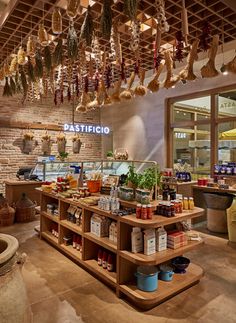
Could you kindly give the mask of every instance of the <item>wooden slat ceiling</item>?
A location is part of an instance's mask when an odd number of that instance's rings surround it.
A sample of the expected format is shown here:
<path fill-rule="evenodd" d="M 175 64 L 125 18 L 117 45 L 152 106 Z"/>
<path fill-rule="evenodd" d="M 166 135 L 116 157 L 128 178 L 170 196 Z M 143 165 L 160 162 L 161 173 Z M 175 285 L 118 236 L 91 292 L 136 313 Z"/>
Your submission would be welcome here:
<path fill-rule="evenodd" d="M 55 0 L 48 0 L 44 1 L 40 0 L 14 0 L 15 5 L 12 11 L 0 28 L 0 61 L 3 62 L 11 53 L 16 51 L 21 42 L 26 43 L 28 36 L 31 35 L 37 36 L 38 24 L 44 20 L 44 24 L 48 32 L 51 33 L 51 16 L 54 6 L 63 1 Z M 236 13 L 220 0 L 185 0 L 185 4 L 188 11 L 189 31 L 189 42 L 191 43 L 195 38 L 200 36 L 202 29 L 204 19 L 210 23 L 211 30 L 211 34 L 220 34 L 222 40 L 222 28 L 224 31 L 224 41 L 225 43 L 236 39 Z M 182 0 L 166 0 L 165 4 L 167 20 L 170 26 L 170 31 L 163 35 L 162 43 L 174 43 L 176 31 L 181 30 L 181 18 Z M 133 55 L 129 48 L 130 40 L 129 28 L 125 23 L 129 20 L 123 13 L 123 1 L 118 0 L 112 5 L 113 13 L 113 17 L 119 20 L 120 26 L 123 56 L 126 60 L 131 62 Z M 143 67 L 149 70 L 153 68 L 153 43 L 155 36 L 155 31 L 152 27 L 141 34 L 140 50 L 142 63 Z M 140 19 L 147 24 L 151 24 L 150 17 L 155 17 L 156 12 L 154 0 L 140 0 L 138 12 Z M 96 33 L 100 36 L 99 25 L 101 9 L 103 1 L 97 0 L 92 7 L 92 11 Z M 64 36 L 66 39 L 69 22 L 69 19 L 64 9 L 62 8 Z M 77 17 L 75 21 L 75 29 L 79 32 L 84 18 L 84 14 Z M 103 46 L 108 45 L 108 42 L 100 37 L 100 41 Z M 87 1 L 83 0 L 85 7 Z"/>

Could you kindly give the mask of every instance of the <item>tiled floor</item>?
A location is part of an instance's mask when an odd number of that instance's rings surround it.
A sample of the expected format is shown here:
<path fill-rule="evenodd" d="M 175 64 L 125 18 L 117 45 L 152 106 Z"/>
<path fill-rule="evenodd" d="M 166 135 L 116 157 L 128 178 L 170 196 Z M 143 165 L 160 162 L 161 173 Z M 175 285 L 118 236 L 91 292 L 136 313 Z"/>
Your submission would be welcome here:
<path fill-rule="evenodd" d="M 91 323 L 96 322 L 107 323 L 140 322 L 144 323 L 155 322 L 201 322 L 205 323 L 212 322 L 216 323 L 220 322 L 229 323 L 236 322 L 236 250 L 233 246 L 229 246 L 226 239 L 204 234 L 205 244 L 198 249 L 187 254 L 190 259 L 204 268 L 205 276 L 199 284 L 185 291 L 151 310 L 145 312 L 139 311 L 131 306 L 122 299 L 118 299 L 112 290 L 72 262 L 44 241 L 39 239 L 33 229 L 36 223 L 18 224 L 1 230 L 1 232 L 12 234 L 20 240 L 20 251 L 26 252 L 28 256 L 27 262 L 24 266 L 23 273 L 33 314 L 34 323 L 75 323 L 80 322 Z"/>

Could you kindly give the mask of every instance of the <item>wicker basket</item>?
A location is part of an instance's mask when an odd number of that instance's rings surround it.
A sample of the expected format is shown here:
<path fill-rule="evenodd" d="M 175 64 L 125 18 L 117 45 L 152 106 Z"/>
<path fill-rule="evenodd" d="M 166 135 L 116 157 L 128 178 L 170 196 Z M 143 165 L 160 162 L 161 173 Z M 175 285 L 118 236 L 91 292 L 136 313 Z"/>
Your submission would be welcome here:
<path fill-rule="evenodd" d="M 16 222 L 27 222 L 35 220 L 35 216 L 36 212 L 35 207 L 36 207 L 36 203 L 32 202 L 26 195 L 27 194 L 23 193 L 22 196 L 18 202 L 17 200 L 16 207 Z"/>
<path fill-rule="evenodd" d="M 15 209 L 11 207 L 6 203 L 5 204 L 0 210 L 0 227 L 4 226 L 8 226 L 13 225 L 15 217 Z"/>

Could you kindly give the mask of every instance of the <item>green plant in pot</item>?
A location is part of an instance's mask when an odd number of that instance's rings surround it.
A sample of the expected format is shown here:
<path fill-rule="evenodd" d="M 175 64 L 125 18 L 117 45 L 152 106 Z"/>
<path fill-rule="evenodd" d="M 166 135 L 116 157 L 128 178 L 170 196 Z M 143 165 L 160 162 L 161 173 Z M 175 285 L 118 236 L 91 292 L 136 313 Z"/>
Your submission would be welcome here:
<path fill-rule="evenodd" d="M 150 168 L 146 168 L 140 178 L 138 185 L 139 188 L 148 190 L 152 193 L 155 186 L 155 184 L 158 188 L 160 185 L 161 175 L 159 169 L 155 167 L 148 167 Z"/>
<path fill-rule="evenodd" d="M 132 165 L 131 164 L 128 168 L 127 179 L 126 177 L 126 182 L 125 182 L 128 187 L 135 189 L 137 188 L 140 180 L 140 178 L 142 175 L 137 173 L 135 170 L 135 167 Z"/>
<path fill-rule="evenodd" d="M 61 161 L 65 161 L 65 160 L 68 156 L 69 154 L 66 152 L 60 152 L 59 156 L 58 157 Z"/>
<path fill-rule="evenodd" d="M 107 151 L 106 156 L 108 160 L 110 160 L 114 158 L 114 156 L 113 151 Z"/>

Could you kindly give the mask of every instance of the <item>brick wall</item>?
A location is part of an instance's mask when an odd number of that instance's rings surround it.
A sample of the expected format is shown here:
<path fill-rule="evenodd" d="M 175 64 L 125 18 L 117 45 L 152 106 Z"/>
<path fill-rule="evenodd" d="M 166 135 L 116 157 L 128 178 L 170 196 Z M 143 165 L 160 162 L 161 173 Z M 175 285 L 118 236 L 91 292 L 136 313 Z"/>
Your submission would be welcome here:
<path fill-rule="evenodd" d="M 29 103 L 27 101 L 23 107 L 20 101 L 20 97 L 5 98 L 1 96 L 2 90 L 0 88 L 0 121 L 29 122 L 33 123 L 52 124 L 59 125 L 57 124 L 70 123 L 72 120 L 72 104 L 66 103 L 60 106 L 54 106 L 52 98 L 45 99 L 41 102 Z M 35 144 L 33 152 L 28 155 L 22 153 L 22 129 L 16 128 L 6 128 L 0 127 L 0 191 L 3 191 L 4 187 L 3 180 L 10 179 L 15 179 L 16 171 L 22 166 L 30 166 L 35 164 L 37 156 L 41 154 L 41 137 L 45 130 L 33 130 L 34 134 Z M 67 133 L 67 151 L 69 154 L 69 160 L 75 160 L 97 159 L 101 158 L 101 136 L 98 135 L 82 134 L 80 136 L 83 145 L 79 154 L 72 154 L 72 133 Z M 100 115 L 99 111 L 93 111 L 85 114 L 75 113 L 75 122 L 100 124 Z M 53 141 L 51 154 L 57 154 L 56 135 L 59 133 L 55 131 L 48 131 Z"/>

